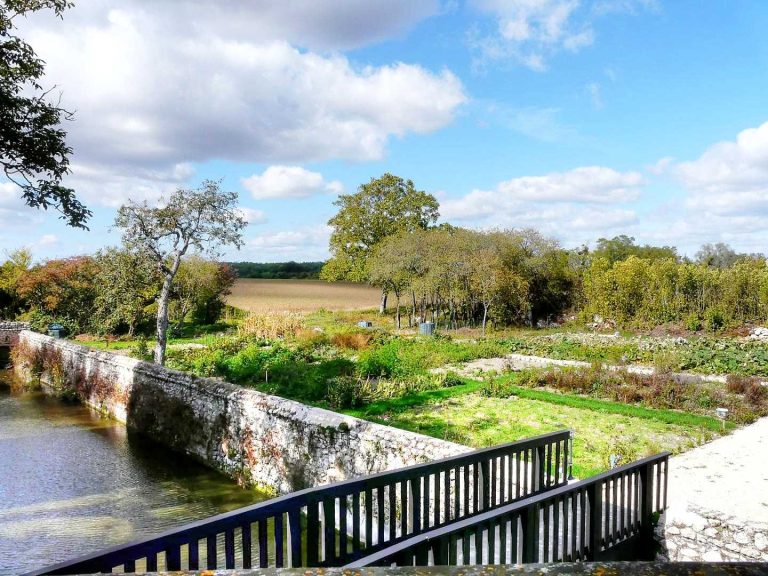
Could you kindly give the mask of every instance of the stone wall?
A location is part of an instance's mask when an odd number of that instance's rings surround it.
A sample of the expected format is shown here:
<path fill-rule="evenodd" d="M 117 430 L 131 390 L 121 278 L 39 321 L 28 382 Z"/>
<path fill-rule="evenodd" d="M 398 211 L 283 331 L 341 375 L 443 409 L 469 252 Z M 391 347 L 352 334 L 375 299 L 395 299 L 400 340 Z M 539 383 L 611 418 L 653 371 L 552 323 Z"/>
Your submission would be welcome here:
<path fill-rule="evenodd" d="M 18 341 L 19 333 L 23 330 L 29 329 L 29 325 L 27 323 L 19 322 L 0 322 L 0 347 L 6 347 L 15 346 Z"/>
<path fill-rule="evenodd" d="M 409 432 L 387 427 L 251 390 L 215 379 L 200 378 L 130 358 L 96 350 L 29 331 L 21 331 L 15 351 L 16 369 L 28 378 L 38 379 L 51 389 L 72 395 L 103 413 L 152 438 L 190 455 L 248 485 L 255 485 L 282 493 L 449 456 L 470 450 L 464 446 Z"/>

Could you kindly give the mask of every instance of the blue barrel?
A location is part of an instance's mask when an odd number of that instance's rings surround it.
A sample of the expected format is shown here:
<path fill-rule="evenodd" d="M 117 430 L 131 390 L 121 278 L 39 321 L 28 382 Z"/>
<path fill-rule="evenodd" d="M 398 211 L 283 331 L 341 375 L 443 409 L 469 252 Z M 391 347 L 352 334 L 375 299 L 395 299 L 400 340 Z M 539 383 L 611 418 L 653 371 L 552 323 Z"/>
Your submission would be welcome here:
<path fill-rule="evenodd" d="M 419 324 L 419 334 L 429 336 L 434 335 L 435 325 L 433 322 L 424 322 Z"/>

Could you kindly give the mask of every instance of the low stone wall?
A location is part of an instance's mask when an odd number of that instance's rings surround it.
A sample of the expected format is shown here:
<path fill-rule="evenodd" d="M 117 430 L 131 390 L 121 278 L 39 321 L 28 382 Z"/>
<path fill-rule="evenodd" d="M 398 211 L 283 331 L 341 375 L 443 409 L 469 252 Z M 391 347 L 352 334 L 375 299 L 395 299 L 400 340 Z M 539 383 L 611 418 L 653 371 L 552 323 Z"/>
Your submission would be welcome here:
<path fill-rule="evenodd" d="M 0 322 L 0 347 L 8 347 L 15 346 L 18 341 L 19 334 L 21 331 L 29 329 L 29 325 L 27 323 L 19 322 Z"/>
<path fill-rule="evenodd" d="M 200 378 L 127 357 L 96 350 L 29 331 L 21 331 L 14 354 L 16 369 L 26 377 L 37 378 L 52 389 L 77 396 L 80 400 L 133 429 L 173 448 L 191 455 L 247 485 L 255 485 L 282 493 L 445 457 L 467 451 L 467 447 L 433 438 L 376 424 L 247 389 L 215 379 Z"/>

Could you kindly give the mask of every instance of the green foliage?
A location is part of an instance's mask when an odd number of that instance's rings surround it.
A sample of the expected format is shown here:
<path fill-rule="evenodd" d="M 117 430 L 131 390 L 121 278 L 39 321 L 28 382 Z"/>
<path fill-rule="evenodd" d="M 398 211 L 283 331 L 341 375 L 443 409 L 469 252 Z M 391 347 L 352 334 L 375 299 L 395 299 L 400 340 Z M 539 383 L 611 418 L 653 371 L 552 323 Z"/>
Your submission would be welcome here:
<path fill-rule="evenodd" d="M 597 365 L 590 368 L 581 368 L 526 370 L 512 376 L 501 378 L 488 385 L 485 391 L 488 396 L 495 396 L 514 393 L 517 388 L 542 388 L 567 393 L 574 393 L 600 399 L 648 408 L 683 411 L 689 414 L 698 414 L 711 417 L 715 407 L 727 407 L 730 411 L 730 420 L 741 423 L 749 423 L 760 417 L 768 414 L 768 395 L 761 396 L 753 391 L 754 386 L 751 382 L 742 386 L 744 392 L 737 394 L 730 391 L 738 389 L 732 385 L 727 391 L 719 384 L 676 379 L 667 373 L 656 373 L 652 375 L 643 375 L 622 371 L 609 370 Z M 746 389 L 751 393 L 747 397 Z"/>
<path fill-rule="evenodd" d="M 635 238 L 624 235 L 620 235 L 611 239 L 601 238 L 597 240 L 595 249 L 592 253 L 593 258 L 602 258 L 606 260 L 611 264 L 625 260 L 631 256 L 649 260 L 668 259 L 677 260 L 678 256 L 675 247 L 665 246 L 660 247 L 648 245 L 639 245 L 635 244 Z"/>
<path fill-rule="evenodd" d="M 496 357 L 503 354 L 505 347 L 501 342 L 493 340 L 481 340 L 475 343 L 457 343 L 452 341 L 432 338 L 408 339 L 394 339 L 384 344 L 365 351 L 360 354 L 357 364 L 358 373 L 363 376 L 399 378 L 426 373 L 429 369 L 455 363 L 466 362 L 480 358 Z"/>
<path fill-rule="evenodd" d="M 92 213 L 78 201 L 73 190 L 62 186 L 61 181 L 69 172 L 69 160 L 72 150 L 66 143 L 66 133 L 61 126 L 62 121 L 73 119 L 73 114 L 60 107 L 55 100 L 49 102 L 49 92 L 40 85 L 44 74 L 44 62 L 35 53 L 32 47 L 16 34 L 16 24 L 31 13 L 41 10 L 51 10 L 58 17 L 73 4 L 66 0 L 4 0 L 0 5 L 0 161 L 5 177 L 19 186 L 24 200 L 30 207 L 46 209 L 52 207 L 59 211 L 68 225 L 83 228 Z"/>
<path fill-rule="evenodd" d="M 341 195 L 334 203 L 340 210 L 328 223 L 333 229 L 330 240 L 331 258 L 321 272 L 321 278 L 332 280 L 367 281 L 367 260 L 375 246 L 387 237 L 402 231 L 413 231 L 427 228 L 436 222 L 438 215 L 438 203 L 432 195 L 416 189 L 412 181 L 386 173 L 380 177 L 360 186 L 355 194 Z"/>
<path fill-rule="evenodd" d="M 621 326 L 648 328 L 671 322 L 683 322 L 688 319 L 702 318 L 704 327 L 711 331 L 717 331 L 729 325 L 768 320 L 768 268 L 764 258 L 741 258 L 728 268 L 719 268 L 685 262 L 679 263 L 673 259 L 649 259 L 630 256 L 624 260 L 613 263 L 603 258 L 595 258 L 584 276 L 584 315 L 589 318 L 593 313 L 614 320 Z"/>

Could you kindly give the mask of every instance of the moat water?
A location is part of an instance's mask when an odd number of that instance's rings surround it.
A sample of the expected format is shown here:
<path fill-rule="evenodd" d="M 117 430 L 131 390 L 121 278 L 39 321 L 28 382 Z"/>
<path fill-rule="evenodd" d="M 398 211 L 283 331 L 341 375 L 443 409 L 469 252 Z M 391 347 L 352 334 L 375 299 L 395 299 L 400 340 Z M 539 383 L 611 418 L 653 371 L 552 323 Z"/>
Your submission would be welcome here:
<path fill-rule="evenodd" d="M 84 406 L 66 403 L 39 392 L 23 391 L 10 372 L 0 370 L 0 574 L 15 574 L 73 558 L 83 554 L 157 533 L 182 524 L 264 500 L 266 495 L 238 487 L 232 480 L 205 467 L 195 461 L 127 431 L 122 425 L 106 419 Z"/>

